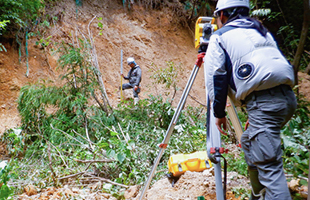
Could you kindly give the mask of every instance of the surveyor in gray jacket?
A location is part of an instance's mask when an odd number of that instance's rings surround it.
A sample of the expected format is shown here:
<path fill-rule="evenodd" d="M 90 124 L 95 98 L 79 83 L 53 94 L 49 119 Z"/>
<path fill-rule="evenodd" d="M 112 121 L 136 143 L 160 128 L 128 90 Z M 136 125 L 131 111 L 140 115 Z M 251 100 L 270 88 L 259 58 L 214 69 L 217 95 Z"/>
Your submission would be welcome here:
<path fill-rule="evenodd" d="M 283 56 L 277 46 L 272 36 L 260 22 L 254 19 L 249 17 L 249 4 L 248 0 L 218 0 L 215 13 L 218 29 L 211 37 L 204 59 L 204 66 L 206 81 L 206 85 L 210 99 L 213 103 L 213 110 L 217 127 L 221 133 L 224 133 L 223 129 L 226 130 L 225 108 L 228 94 L 236 105 L 245 105 L 248 113 L 249 127 L 243 134 L 241 139 L 241 143 L 248 166 L 252 190 L 252 194 L 251 199 L 259 199 L 263 191 L 265 191 L 265 200 L 290 200 L 291 198 L 284 173 L 282 160 L 282 156 L 280 130 L 292 116 L 297 106 L 295 95 L 291 88 L 294 84 L 294 73 L 293 68 Z"/>
<path fill-rule="evenodd" d="M 126 83 L 122 85 L 122 88 L 123 90 L 133 88 L 134 104 L 137 104 L 139 100 L 139 96 L 138 95 L 140 92 L 140 83 L 142 79 L 142 72 L 140 67 L 136 63 L 134 59 L 135 58 L 130 57 L 127 59 L 127 63 L 131 68 L 126 77 L 122 74 L 121 75 L 124 79 L 129 80 L 129 83 Z"/>

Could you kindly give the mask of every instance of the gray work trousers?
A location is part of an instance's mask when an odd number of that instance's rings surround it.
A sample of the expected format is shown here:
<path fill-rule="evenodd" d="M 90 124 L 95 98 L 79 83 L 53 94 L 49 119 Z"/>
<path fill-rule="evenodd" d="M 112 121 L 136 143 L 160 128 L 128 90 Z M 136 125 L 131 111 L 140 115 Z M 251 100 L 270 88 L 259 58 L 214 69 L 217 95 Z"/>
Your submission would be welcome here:
<path fill-rule="evenodd" d="M 140 87 L 135 91 L 133 86 L 129 83 L 126 83 L 122 85 L 122 90 L 124 90 L 132 88 L 133 90 L 133 95 L 136 99 L 137 98 L 139 93 L 140 93 Z"/>
<path fill-rule="evenodd" d="M 285 125 L 292 116 L 297 107 L 297 103 L 295 95 L 291 88 L 286 85 L 281 85 L 273 88 L 261 91 L 256 91 L 250 94 L 245 100 L 250 126 L 243 134 L 241 140 L 242 148 L 245 154 L 245 160 L 250 168 L 257 168 L 258 172 L 258 176 L 260 183 L 266 187 L 265 200 L 291 200 L 291 198 L 283 168 L 281 144 L 280 132 L 281 128 Z"/>

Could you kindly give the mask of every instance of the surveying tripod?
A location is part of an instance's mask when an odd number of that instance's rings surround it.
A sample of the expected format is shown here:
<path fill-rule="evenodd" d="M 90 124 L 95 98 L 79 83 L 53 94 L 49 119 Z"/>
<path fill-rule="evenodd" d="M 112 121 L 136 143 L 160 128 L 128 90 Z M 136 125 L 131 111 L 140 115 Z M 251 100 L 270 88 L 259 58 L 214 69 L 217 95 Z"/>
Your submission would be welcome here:
<path fill-rule="evenodd" d="M 207 105 L 207 118 L 206 122 L 207 132 L 207 151 L 209 159 L 213 162 L 214 171 L 216 188 L 216 194 L 217 200 L 226 200 L 226 180 L 224 180 L 224 190 L 223 188 L 221 168 L 221 162 L 222 153 L 224 153 L 224 150 L 221 146 L 221 135 L 219 131 L 215 125 L 215 118 L 213 114 L 211 114 L 211 104 L 208 93 L 206 87 Z M 152 168 L 148 178 L 145 184 L 141 194 L 139 200 L 143 200 L 146 194 L 146 191 L 149 187 L 151 181 L 154 175 L 155 171 L 164 152 L 167 146 L 175 126 L 177 122 L 182 110 L 184 107 L 187 98 L 198 72 L 203 60 L 207 46 L 205 45 L 200 45 L 199 51 L 196 62 L 184 90 L 175 112 L 166 133 L 165 137 L 160 145 L 159 143 L 160 150 Z M 234 127 L 237 139 L 240 142 L 241 137 L 243 130 L 239 119 L 236 112 L 235 107 L 232 101 L 228 98 L 227 104 L 226 108 L 231 121 Z M 197 20 L 197 22 L 201 22 L 203 20 L 207 20 L 209 23 L 210 17 L 202 17 Z M 197 32 L 200 34 L 199 27 L 203 27 L 199 24 L 196 24 Z M 224 179 L 226 179 L 226 175 L 224 175 Z M 224 166 L 225 170 L 226 173 L 226 166 Z M 207 81 L 206 78 L 205 76 L 205 81 Z"/>
<path fill-rule="evenodd" d="M 216 191 L 217 200 L 224 200 L 226 189 L 223 190 L 222 180 L 221 167 L 220 157 L 223 152 L 223 148 L 221 146 L 221 136 L 219 131 L 215 125 L 215 120 L 214 116 L 210 114 L 210 110 L 211 106 L 210 100 L 208 100 L 207 110 L 207 149 L 208 155 L 210 159 L 213 163 L 215 175 Z M 175 126 L 183 108 L 190 90 L 193 84 L 202 62 L 203 57 L 201 56 L 205 54 L 199 54 L 193 70 L 187 83 L 182 95 L 179 103 L 172 119 L 169 126 L 164 139 L 159 146 L 160 150 L 152 168 L 148 178 L 145 184 L 139 200 L 143 200 L 145 196 L 147 190 L 154 175 L 155 171 L 164 152 L 167 146 Z M 227 109 L 231 119 L 235 129 L 242 129 L 241 124 L 237 116 L 234 105 L 230 101 L 231 105 Z M 240 142 L 240 138 L 237 133 L 237 138 Z"/>

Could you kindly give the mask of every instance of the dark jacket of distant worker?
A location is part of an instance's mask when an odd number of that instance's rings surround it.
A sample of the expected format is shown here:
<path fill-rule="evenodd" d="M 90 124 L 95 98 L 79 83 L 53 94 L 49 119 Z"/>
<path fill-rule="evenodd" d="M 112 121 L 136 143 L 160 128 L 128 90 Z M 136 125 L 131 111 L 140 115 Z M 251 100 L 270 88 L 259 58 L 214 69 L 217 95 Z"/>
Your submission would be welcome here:
<path fill-rule="evenodd" d="M 140 92 L 140 83 L 142 79 L 142 72 L 140 67 L 136 63 L 134 59 L 135 58 L 129 57 L 127 60 L 127 64 L 131 67 L 130 71 L 129 71 L 127 76 L 122 75 L 124 79 L 129 80 L 129 83 L 126 83 L 122 85 L 122 88 L 123 90 L 133 88 L 134 104 L 137 104 L 139 100 L 139 96 L 138 95 Z"/>
<path fill-rule="evenodd" d="M 245 158 L 247 163 L 252 187 L 252 194 L 250 200 L 259 199 L 263 195 L 265 200 L 291 200 L 291 198 L 283 168 L 280 132 L 281 129 L 292 116 L 297 106 L 296 98 L 292 88 L 294 85 L 294 71 L 292 67 L 279 50 L 275 41 L 272 36 L 268 31 L 258 20 L 249 17 L 249 0 L 218 0 L 214 14 L 216 18 L 217 25 L 219 29 L 210 37 L 209 45 L 204 58 L 204 65 L 206 81 L 206 85 L 209 97 L 213 104 L 212 108 L 214 113 L 216 126 L 222 134 L 226 128 L 225 108 L 228 94 L 236 105 L 245 105 L 247 110 L 249 126 L 242 136 L 241 141 L 242 148 L 245 154 Z"/>

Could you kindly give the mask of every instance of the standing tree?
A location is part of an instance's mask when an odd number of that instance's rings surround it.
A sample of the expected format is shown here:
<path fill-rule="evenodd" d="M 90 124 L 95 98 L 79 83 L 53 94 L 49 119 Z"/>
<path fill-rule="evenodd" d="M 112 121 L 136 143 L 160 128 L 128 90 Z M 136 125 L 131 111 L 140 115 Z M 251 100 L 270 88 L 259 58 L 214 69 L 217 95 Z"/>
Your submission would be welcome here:
<path fill-rule="evenodd" d="M 304 50 L 304 46 L 306 41 L 309 29 L 310 19 L 310 1 L 308 0 L 303 0 L 303 6 L 304 10 L 303 17 L 303 24 L 300 37 L 299 43 L 294 58 L 292 65 L 294 66 L 295 78 L 295 83 L 297 86 L 298 82 L 298 75 L 297 75 L 299 70 L 300 62 L 301 57 Z"/>

